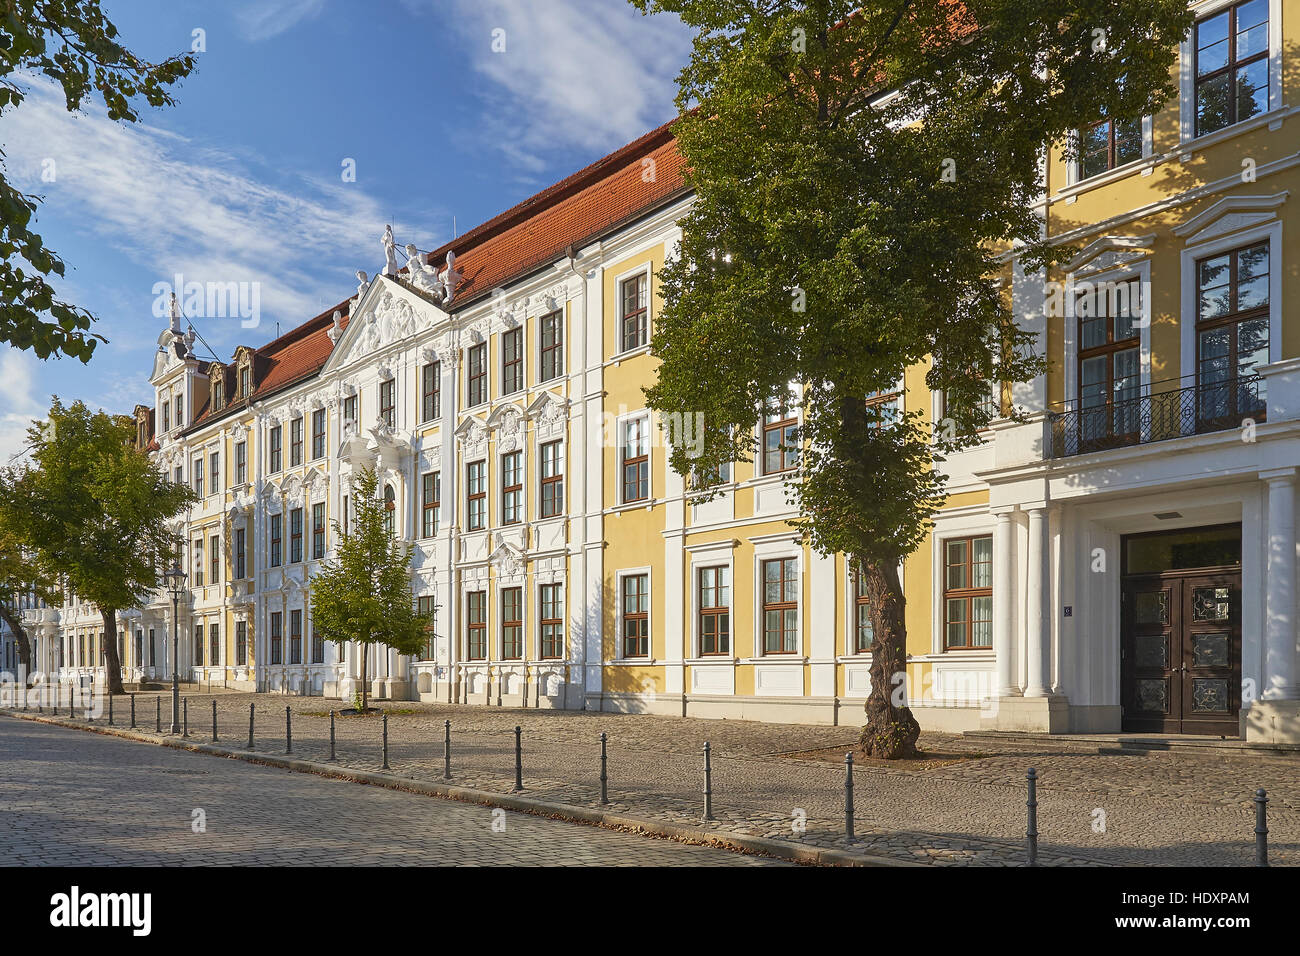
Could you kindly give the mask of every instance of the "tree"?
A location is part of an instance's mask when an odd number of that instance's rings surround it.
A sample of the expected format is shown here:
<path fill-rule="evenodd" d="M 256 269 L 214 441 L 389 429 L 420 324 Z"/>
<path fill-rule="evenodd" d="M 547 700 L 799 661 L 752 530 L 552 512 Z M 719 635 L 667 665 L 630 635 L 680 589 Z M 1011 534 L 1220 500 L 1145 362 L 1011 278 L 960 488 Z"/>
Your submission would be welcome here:
<path fill-rule="evenodd" d="M 1030 272 L 1070 253 L 1045 247 L 1037 208 L 1043 150 L 1103 114 L 1128 120 L 1154 111 L 1176 92 L 1169 72 L 1191 19 L 1184 0 L 807 0 L 630 0 L 644 12 L 672 12 L 696 32 L 692 55 L 679 80 L 677 136 L 695 192 L 679 251 L 660 276 L 664 303 L 652 341 L 662 365 L 646 399 L 667 421 L 703 412 L 705 441 L 698 457 L 670 433 L 672 465 L 682 474 L 715 475 L 722 463 L 754 457 L 756 424 L 771 401 L 802 412 L 798 431 L 778 439 L 801 453 L 788 481 L 802 536 L 819 554 L 845 553 L 863 576 L 873 628 L 871 684 L 861 745 L 867 755 L 890 758 L 913 754 L 919 729 L 903 694 L 906 656 L 900 562 L 923 542 L 944 495 L 943 457 L 978 440 L 974 433 L 1000 412 L 982 400 L 996 384 L 1026 381 L 1045 368 L 1032 337 L 1016 325 L 997 283 L 1014 249 Z M 931 429 L 917 410 L 900 415 L 870 398 L 898 391 L 905 369 L 924 367 L 927 388 L 946 393 L 947 428 Z"/>
<path fill-rule="evenodd" d="M 124 693 L 117 647 L 117 611 L 143 603 L 161 586 L 161 573 L 178 555 L 182 542 L 165 524 L 197 499 L 193 491 L 162 474 L 147 454 L 134 446 L 131 419 L 92 411 L 79 401 L 66 408 L 55 396 L 47 423 L 34 424 L 28 431 L 32 463 L 14 470 L 7 481 L 0 482 L 0 527 L 11 528 L 23 548 L 38 556 L 44 569 L 64 580 L 69 590 L 98 608 L 104 627 L 103 645 L 109 694 Z"/>
<path fill-rule="evenodd" d="M 117 29 L 102 13 L 99 0 L 7 0 L 0 15 L 0 114 L 21 104 L 25 94 L 20 82 L 41 74 L 61 84 L 69 112 L 79 110 L 87 98 L 97 94 L 111 120 L 134 122 L 143 103 L 156 107 L 175 105 L 168 88 L 192 71 L 196 63 L 193 54 L 176 55 L 156 64 L 141 60 L 117 41 Z M 31 349 L 41 359 L 62 354 L 87 362 L 101 336 L 89 331 L 94 317 L 85 310 L 58 298 L 46 277 L 65 275 L 65 264 L 30 227 L 39 199 L 15 189 L 5 176 L 0 152 L 0 338 L 18 349 Z"/>
<path fill-rule="evenodd" d="M 336 555 L 312 581 L 311 598 L 314 624 L 324 640 L 342 643 L 350 641 L 361 645 L 362 714 L 368 710 L 369 693 L 367 668 L 368 646 L 380 643 L 407 655 L 417 654 L 424 645 L 426 628 L 432 625 L 432 616 L 417 613 L 411 582 L 411 546 L 397 540 L 388 523 L 385 503 L 377 496 L 378 478 L 373 469 L 365 468 L 352 481 L 351 500 L 355 509 L 350 533 L 344 533 L 338 521 L 332 523 L 340 542 Z"/>
<path fill-rule="evenodd" d="M 15 531 L 0 523 L 0 618 L 14 634 L 19 656 L 20 668 L 27 676 L 32 674 L 32 653 L 30 640 L 22 619 L 22 610 L 17 600 L 23 595 L 29 595 L 51 606 L 62 605 L 62 592 L 57 579 L 44 564 L 39 553 L 23 545 Z M 0 474 L 0 486 L 6 479 L 6 475 Z"/>

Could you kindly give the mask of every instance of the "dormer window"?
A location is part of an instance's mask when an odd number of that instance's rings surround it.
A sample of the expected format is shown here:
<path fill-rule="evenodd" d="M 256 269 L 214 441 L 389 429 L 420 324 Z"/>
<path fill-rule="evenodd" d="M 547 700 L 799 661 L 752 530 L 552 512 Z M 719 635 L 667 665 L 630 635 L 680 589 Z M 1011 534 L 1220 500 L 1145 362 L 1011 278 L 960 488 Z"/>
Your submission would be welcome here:
<path fill-rule="evenodd" d="M 214 366 L 211 372 L 211 396 L 210 407 L 215 412 L 224 408 L 225 400 L 225 393 L 224 370 Z"/>
<path fill-rule="evenodd" d="M 246 399 L 250 395 L 251 387 L 251 371 L 247 364 L 240 366 L 239 375 L 239 397 Z"/>

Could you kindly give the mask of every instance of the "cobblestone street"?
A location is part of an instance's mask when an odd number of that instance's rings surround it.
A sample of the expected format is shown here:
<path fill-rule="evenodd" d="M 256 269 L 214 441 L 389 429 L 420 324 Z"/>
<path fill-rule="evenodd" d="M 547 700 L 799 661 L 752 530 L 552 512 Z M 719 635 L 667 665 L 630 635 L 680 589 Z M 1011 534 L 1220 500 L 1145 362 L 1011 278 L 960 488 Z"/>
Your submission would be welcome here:
<path fill-rule="evenodd" d="M 0 720 L 0 822 L 0 866 L 220 865 L 321 866 L 395 865 L 722 866 L 784 865 L 779 861 L 383 789 L 22 721 Z M 205 831 L 196 833 L 192 827 L 195 809 L 204 811 Z"/>
<path fill-rule="evenodd" d="M 923 749 L 967 753 L 969 758 L 904 769 L 859 766 L 855 771 L 857 848 L 877 855 L 949 865 L 1024 865 L 1025 772 L 1031 765 L 1039 771 L 1040 861 L 1049 864 L 1249 866 L 1253 860 L 1253 791 L 1264 786 L 1269 794 L 1270 861 L 1276 865 L 1300 865 L 1300 781 L 1296 758 L 1178 752 L 1099 753 L 1082 745 L 930 735 L 922 737 Z M 714 829 L 844 848 L 843 765 L 792 758 L 791 753 L 832 747 L 849 750 L 857 736 L 856 728 L 383 702 L 389 714 L 390 772 L 431 781 L 442 780 L 443 720 L 452 721 L 453 784 L 506 793 L 514 783 L 514 726 L 523 727 L 523 783 L 528 797 L 592 808 L 599 807 L 599 733 L 608 733 L 610 809 L 644 819 L 698 825 L 703 811 L 702 745 L 707 739 L 713 749 Z M 249 705 L 257 706 L 255 750 L 273 755 L 285 753 L 285 706 L 293 708 L 293 756 L 324 761 L 329 755 L 329 709 L 344 706 L 331 699 L 222 694 L 190 696 L 190 731 L 197 741 L 211 739 L 211 701 L 217 700 L 220 744 L 241 749 L 247 746 Z M 339 765 L 377 771 L 383 765 L 380 719 L 339 718 L 336 724 Z M 137 696 L 138 728 L 153 732 L 156 694 Z M 117 726 L 128 724 L 126 698 L 115 703 Z M 794 822 L 806 817 L 806 831 L 797 834 Z M 171 700 L 162 698 L 164 730 Z"/>

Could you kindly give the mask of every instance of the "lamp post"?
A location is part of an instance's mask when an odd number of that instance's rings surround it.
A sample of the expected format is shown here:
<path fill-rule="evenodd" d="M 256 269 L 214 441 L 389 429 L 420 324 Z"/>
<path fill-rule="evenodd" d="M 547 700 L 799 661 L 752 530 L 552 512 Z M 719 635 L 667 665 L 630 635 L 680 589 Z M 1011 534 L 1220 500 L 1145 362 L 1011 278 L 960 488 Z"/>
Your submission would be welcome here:
<path fill-rule="evenodd" d="M 178 562 L 174 562 L 171 568 L 163 574 L 173 600 L 173 650 L 172 701 L 171 734 L 180 734 L 179 660 L 178 655 L 179 633 L 178 607 L 180 598 L 184 588 L 187 575 L 180 567 Z"/>

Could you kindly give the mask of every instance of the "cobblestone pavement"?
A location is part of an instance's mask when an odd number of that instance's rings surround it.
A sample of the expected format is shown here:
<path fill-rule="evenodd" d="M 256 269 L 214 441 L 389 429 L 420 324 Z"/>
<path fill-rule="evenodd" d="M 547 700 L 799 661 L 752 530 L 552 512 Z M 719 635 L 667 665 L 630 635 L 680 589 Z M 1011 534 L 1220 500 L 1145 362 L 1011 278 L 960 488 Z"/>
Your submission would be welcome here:
<path fill-rule="evenodd" d="M 922 737 L 922 749 L 968 752 L 969 759 L 904 769 L 859 766 L 855 771 L 856 848 L 878 855 L 948 865 L 1024 865 L 1026 768 L 1038 769 L 1040 862 L 1050 864 L 1177 865 L 1226 866 L 1253 864 L 1253 792 L 1263 786 L 1269 793 L 1270 862 L 1300 866 L 1300 758 L 1178 752 L 1096 753 L 1096 748 L 1055 741 L 994 740 L 931 734 Z M 610 809 L 644 819 L 700 824 L 703 805 L 702 745 L 708 740 L 713 753 L 714 829 L 844 848 L 844 766 L 789 757 L 790 752 L 853 747 L 858 729 L 601 713 L 379 702 L 389 713 L 391 772 L 428 780 L 442 779 L 443 721 L 452 721 L 453 784 L 505 792 L 513 787 L 514 726 L 523 727 L 523 780 L 527 796 L 599 808 L 599 733 L 608 733 Z M 249 705 L 256 704 L 256 750 L 284 754 L 286 705 L 293 709 L 293 756 L 323 761 L 329 754 L 329 709 L 347 706 L 335 700 L 267 695 L 222 694 L 190 697 L 191 726 L 197 739 L 211 740 L 211 700 L 217 700 L 221 744 L 243 748 L 247 744 Z M 339 718 L 336 724 L 338 761 L 342 766 L 379 771 L 382 761 L 380 721 L 376 718 Z M 137 695 L 138 723 L 147 731 L 154 729 L 155 695 Z M 126 725 L 126 702 L 117 699 L 117 725 Z M 803 818 L 807 829 L 796 834 L 794 821 Z"/>
<path fill-rule="evenodd" d="M 775 860 L 378 788 L 22 721 L 0 721 L 0 866 L 47 865 L 399 865 L 722 866 L 789 865 Z M 194 809 L 205 812 L 206 832 L 193 832 Z"/>

